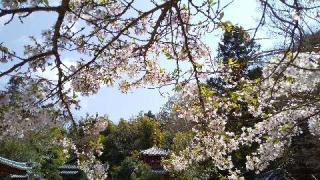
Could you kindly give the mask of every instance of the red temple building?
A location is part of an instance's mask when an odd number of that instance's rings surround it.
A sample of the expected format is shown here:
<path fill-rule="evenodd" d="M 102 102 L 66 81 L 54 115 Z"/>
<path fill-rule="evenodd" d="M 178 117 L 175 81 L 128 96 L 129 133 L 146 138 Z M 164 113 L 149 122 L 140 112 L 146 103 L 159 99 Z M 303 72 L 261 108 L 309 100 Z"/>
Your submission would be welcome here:
<path fill-rule="evenodd" d="M 161 163 L 162 159 L 164 159 L 168 154 L 168 152 L 167 151 L 160 148 L 154 146 L 154 147 L 144 150 L 143 149 L 140 153 L 140 159 L 150 166 L 153 172 L 162 175 L 163 179 L 169 179 L 169 174 L 167 170 L 165 169 Z"/>
<path fill-rule="evenodd" d="M 0 179 L 27 179 L 32 175 L 31 171 L 32 169 L 31 164 L 24 162 L 19 162 L 0 157 Z"/>

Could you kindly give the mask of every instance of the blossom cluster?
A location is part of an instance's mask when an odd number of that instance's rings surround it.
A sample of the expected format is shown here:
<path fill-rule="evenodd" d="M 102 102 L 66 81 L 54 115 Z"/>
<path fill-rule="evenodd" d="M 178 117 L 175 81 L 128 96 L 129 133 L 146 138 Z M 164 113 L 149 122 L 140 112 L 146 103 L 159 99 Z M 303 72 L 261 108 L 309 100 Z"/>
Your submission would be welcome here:
<path fill-rule="evenodd" d="M 178 154 L 173 154 L 171 164 L 174 170 L 180 171 L 185 169 L 194 162 L 199 162 L 210 159 L 219 170 L 229 170 L 229 179 L 234 179 L 241 178 L 242 174 L 247 171 L 262 172 L 270 163 L 283 155 L 287 147 L 290 146 L 293 137 L 302 134 L 306 129 L 302 124 L 307 123 L 307 128 L 314 135 L 319 136 L 319 115 L 320 111 L 318 97 L 320 80 L 319 61 L 319 55 L 312 53 L 310 54 L 300 54 L 294 59 L 294 54 L 284 59 L 276 57 L 263 67 L 263 76 L 257 80 L 250 80 L 242 78 L 234 83 L 230 76 L 231 68 L 221 66 L 224 72 L 221 77 L 228 80 L 226 84 L 231 91 L 220 94 L 213 90 L 204 86 L 199 95 L 197 84 L 191 84 L 187 85 L 179 92 L 182 99 L 181 103 L 176 104 L 174 110 L 178 113 L 180 117 L 188 120 L 193 121 L 197 124 L 193 129 L 196 134 L 189 147 Z M 243 147 L 247 147 L 252 149 L 244 154 L 246 162 L 245 171 L 241 170 L 234 164 L 232 155 Z M 231 124 L 242 123 L 241 117 L 243 112 L 237 112 L 244 102 L 248 107 L 247 113 L 251 114 L 251 119 L 245 120 L 253 123 L 253 125 L 243 125 L 237 128 L 230 128 Z M 200 101 L 200 95 L 202 95 L 204 105 Z M 205 106 L 205 112 L 202 111 Z"/>
<path fill-rule="evenodd" d="M 57 108 L 49 104 L 40 103 L 41 98 L 46 98 L 48 92 L 48 83 L 44 82 L 39 82 L 31 80 L 28 80 L 23 77 L 17 77 L 12 79 L 12 83 L 10 87 L 5 91 L 1 92 L 0 103 L 0 119 L 1 127 L 0 125 L 1 132 L 0 136 L 3 135 L 22 136 L 27 131 L 36 131 L 44 127 L 50 126 L 53 127 L 59 127 L 63 125 L 64 121 Z"/>

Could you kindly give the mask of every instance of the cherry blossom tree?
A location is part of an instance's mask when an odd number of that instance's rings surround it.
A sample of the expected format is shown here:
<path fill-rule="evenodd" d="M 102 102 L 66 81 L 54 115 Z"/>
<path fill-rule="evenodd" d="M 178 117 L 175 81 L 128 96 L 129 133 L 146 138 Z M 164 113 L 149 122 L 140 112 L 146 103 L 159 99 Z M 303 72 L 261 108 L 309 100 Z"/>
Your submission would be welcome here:
<path fill-rule="evenodd" d="M 311 27 L 318 25 L 319 2 L 312 0 L 257 0 L 261 7 L 259 22 L 248 40 L 256 38 L 257 32 L 265 27 L 273 27 L 284 45 L 259 54 L 263 57 L 263 77 L 257 80 L 251 80 L 244 77 L 236 81 L 232 81 L 233 71 L 229 64 L 219 64 L 213 57 L 213 48 L 203 41 L 210 33 L 222 30 L 229 31 L 234 27 L 230 21 L 224 21 L 224 11 L 232 1 L 209 0 L 205 1 L 183 0 L 150 0 L 147 7 L 139 8 L 139 1 L 131 0 L 62 0 L 56 3 L 46 0 L 2 0 L 0 8 L 0 18 L 9 18 L 5 25 L 17 19 L 22 22 L 32 14 L 47 12 L 57 15 L 51 28 L 42 30 L 41 41 L 33 36 L 24 48 L 24 53 L 16 52 L 4 43 L 0 43 L 1 63 L 8 65 L 0 70 L 0 78 L 22 75 L 27 78 L 34 78 L 36 83 L 45 83 L 46 88 L 40 91 L 42 95 L 36 103 L 52 104 L 61 107 L 64 121 L 71 122 L 77 133 L 81 131 L 95 136 L 99 133 L 92 132 L 91 123 L 80 126 L 74 118 L 71 109 L 79 107 L 78 95 L 87 96 L 97 93 L 102 85 L 112 86 L 117 85 L 124 93 L 133 88 L 150 85 L 160 87 L 174 84 L 184 103 L 175 105 L 174 108 L 181 118 L 189 120 L 195 125 L 193 129 L 196 135 L 188 148 L 178 154 L 173 154 L 172 167 L 176 170 L 184 169 L 193 162 L 197 162 L 210 160 L 215 167 L 226 172 L 225 175 L 230 179 L 242 178 L 243 171 L 234 166 L 231 154 L 246 146 L 255 149 L 246 156 L 246 171 L 261 172 L 274 160 L 283 155 L 283 149 L 290 145 L 291 138 L 303 132 L 298 125 L 307 120 L 310 133 L 319 135 L 318 109 L 319 67 L 317 54 L 300 54 L 300 42 L 305 31 L 310 31 Z M 241 111 L 237 111 L 239 101 L 248 104 L 248 111 L 256 118 L 252 127 L 243 126 L 240 133 L 227 130 L 226 125 L 232 112 L 234 116 L 241 116 Z M 237 86 L 236 90 L 216 96 L 215 91 L 208 89 L 205 83 L 208 77 L 217 76 L 227 80 L 226 87 L 231 88 Z M 101 164 L 95 164 L 95 156 L 91 151 L 86 154 L 91 157 L 82 167 L 90 172 L 94 169 L 102 169 Z M 33 72 L 52 70 L 57 72 L 56 80 L 48 79 Z M 63 54 L 78 53 L 80 58 L 73 58 L 73 65 L 67 65 L 63 58 Z M 174 69 L 170 71 L 161 66 L 161 57 L 165 57 L 174 65 Z M 85 149 L 73 148 L 79 154 L 87 152 Z M 103 172 L 98 177 L 105 177 Z M 187 68 L 181 66 L 188 63 Z M 70 142 L 71 146 L 77 142 Z"/>
<path fill-rule="evenodd" d="M 0 132 L 1 130 L 0 136 L 5 136 L 9 135 L 14 136 L 23 136 L 25 132 L 32 131 L 36 132 L 41 130 L 47 127 L 55 127 L 62 128 L 64 122 L 62 113 L 59 108 L 55 106 L 53 102 L 42 102 L 43 98 L 45 98 L 45 92 L 49 91 L 48 84 L 44 81 L 36 81 L 32 79 L 26 78 L 22 76 L 15 76 L 10 79 L 8 84 L 5 90 L 1 92 L 0 99 L 1 102 L 0 107 Z"/>
<path fill-rule="evenodd" d="M 53 68 L 57 70 L 58 81 L 52 82 L 52 87 L 46 96 L 49 98 L 55 96 L 59 98 L 59 103 L 68 110 L 68 117 L 73 120 L 70 105 L 75 104 L 68 95 L 69 90 L 66 86 L 66 82 L 71 82 L 72 90 L 83 95 L 90 95 L 96 93 L 100 88 L 102 84 L 109 85 L 118 84 L 122 91 L 127 91 L 131 88 L 147 84 L 167 83 L 173 80 L 173 74 L 167 73 L 159 64 L 159 55 L 164 54 L 177 62 L 176 76 L 180 76 L 179 61 L 190 61 L 194 70 L 197 80 L 199 75 L 196 60 L 204 56 L 208 56 L 210 51 L 206 45 L 201 41 L 201 37 L 207 32 L 215 29 L 221 18 L 220 14 L 225 7 L 214 1 L 199 3 L 191 1 L 170 1 L 150 2 L 150 9 L 142 10 L 136 8 L 137 1 L 76 1 L 64 0 L 57 6 L 50 5 L 49 1 L 16 1 L 3 1 L 1 10 L 0 17 L 9 16 L 9 20 L 6 24 L 11 22 L 14 18 L 18 18 L 22 21 L 30 15 L 40 12 L 51 12 L 58 15 L 56 21 L 51 29 L 43 30 L 41 42 L 34 38 L 25 47 L 25 56 L 20 56 L 9 49 L 5 44 L 1 44 L 2 62 L 13 62 L 14 65 L 7 69 L 1 71 L 0 77 L 14 74 L 22 67 L 28 67 L 25 73 Z M 68 68 L 61 59 L 61 54 L 67 52 L 76 52 L 82 54 L 82 58 L 74 60 L 75 65 Z M 196 22 L 191 20 L 191 16 L 199 16 Z M 73 26 L 80 26 L 81 28 L 74 30 Z"/>

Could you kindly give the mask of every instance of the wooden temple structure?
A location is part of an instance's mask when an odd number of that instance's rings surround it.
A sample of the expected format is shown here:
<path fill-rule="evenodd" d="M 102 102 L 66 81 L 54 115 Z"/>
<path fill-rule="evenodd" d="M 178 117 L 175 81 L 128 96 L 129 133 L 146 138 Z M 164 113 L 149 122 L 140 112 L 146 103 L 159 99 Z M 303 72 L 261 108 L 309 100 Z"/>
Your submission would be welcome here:
<path fill-rule="evenodd" d="M 75 180 L 80 179 L 81 175 L 81 171 L 80 170 L 77 166 L 76 164 L 77 158 L 74 158 L 72 159 L 61 166 L 59 167 L 60 175 L 62 179 L 63 180 Z"/>
<path fill-rule="evenodd" d="M 164 167 L 161 163 L 162 159 L 164 159 L 168 154 L 169 153 L 165 150 L 154 146 L 153 147 L 145 150 L 142 150 L 140 153 L 140 159 L 151 167 L 152 172 L 162 175 L 163 179 L 169 179 L 169 173 Z"/>
<path fill-rule="evenodd" d="M 29 179 L 32 175 L 32 171 L 31 173 L 32 167 L 30 163 L 23 162 L 19 162 L 4 158 L 5 157 L 0 157 L 0 179 Z"/>

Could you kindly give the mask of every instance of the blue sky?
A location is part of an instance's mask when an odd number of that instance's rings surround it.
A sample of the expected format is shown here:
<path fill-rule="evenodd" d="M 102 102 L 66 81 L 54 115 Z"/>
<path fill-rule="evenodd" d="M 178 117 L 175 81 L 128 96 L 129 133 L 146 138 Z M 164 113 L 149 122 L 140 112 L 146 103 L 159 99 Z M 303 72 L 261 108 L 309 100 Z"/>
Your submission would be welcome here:
<path fill-rule="evenodd" d="M 98 93 L 89 97 L 83 97 L 81 102 L 82 108 L 79 112 L 75 112 L 77 117 L 83 116 L 87 113 L 94 114 L 98 113 L 102 115 L 107 114 L 112 121 L 117 122 L 121 117 L 127 119 L 136 115 L 141 111 L 146 112 L 150 110 L 155 113 L 159 111 L 162 105 L 166 102 L 168 97 L 162 97 L 156 89 L 140 88 L 126 94 L 122 94 L 116 87 L 103 87 Z M 23 24 L 18 21 L 17 20 L 6 26 L 2 26 L 8 17 L 0 19 L 0 42 L 5 42 L 9 47 L 14 49 L 21 53 L 22 48 L 24 44 L 28 43 L 28 36 L 32 35 L 39 36 L 42 29 L 45 29 L 52 25 L 57 16 L 47 13 L 38 13 L 30 16 Z M 225 12 L 225 20 L 230 20 L 232 23 L 241 25 L 247 28 L 254 28 L 257 21 L 253 18 L 259 16 L 257 5 L 255 0 L 236 0 Z M 219 37 L 214 37 L 208 41 L 213 47 L 219 42 Z M 73 58 L 66 55 L 65 62 Z M 4 85 L 5 80 L 0 80 L 0 86 Z M 265 41 L 262 45 L 267 46 L 269 42 Z M 5 65 L 1 64 L 0 70 L 1 69 L 5 68 Z M 170 92 L 170 88 L 168 88 L 163 92 Z"/>

